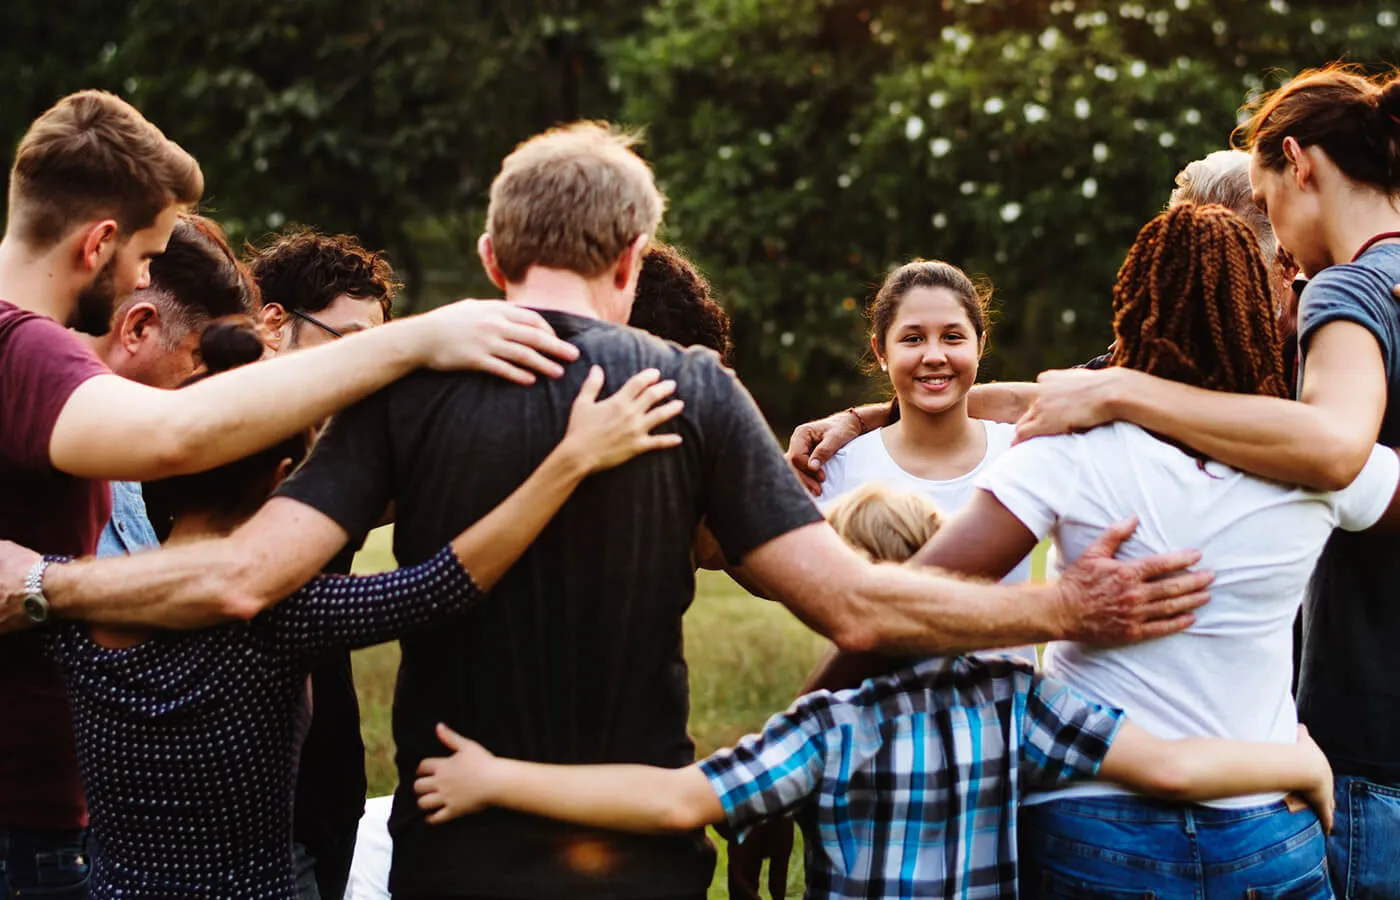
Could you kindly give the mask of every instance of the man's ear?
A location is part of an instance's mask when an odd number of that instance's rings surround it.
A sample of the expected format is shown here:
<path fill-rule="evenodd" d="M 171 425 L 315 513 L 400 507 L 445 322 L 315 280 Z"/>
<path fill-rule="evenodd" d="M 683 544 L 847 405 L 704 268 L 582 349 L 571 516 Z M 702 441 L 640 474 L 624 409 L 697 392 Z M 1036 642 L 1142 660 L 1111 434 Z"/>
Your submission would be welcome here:
<path fill-rule="evenodd" d="M 121 315 L 120 321 L 114 323 L 113 329 L 122 347 L 129 353 L 135 354 L 142 343 L 158 335 L 162 325 L 158 308 L 150 302 L 142 301 L 131 304 Z"/>
<path fill-rule="evenodd" d="M 104 219 L 89 224 L 81 236 L 79 245 L 80 265 L 88 271 L 94 273 L 101 269 L 115 254 L 119 240 L 119 227 L 114 219 Z"/>
<path fill-rule="evenodd" d="M 483 233 L 478 240 L 478 252 L 485 271 L 492 283 L 500 290 L 504 292 L 506 290 L 507 282 L 504 272 L 500 267 L 496 258 L 493 244 L 489 233 Z"/>
<path fill-rule="evenodd" d="M 628 286 L 629 282 L 633 282 L 640 270 L 643 256 L 651 236 L 644 234 L 637 237 L 620 255 L 614 271 L 614 286 L 621 291 Z"/>
<path fill-rule="evenodd" d="M 264 303 L 261 313 L 262 336 L 265 343 L 274 353 L 280 351 L 282 340 L 282 326 L 286 323 L 288 316 L 284 307 L 277 302 Z"/>

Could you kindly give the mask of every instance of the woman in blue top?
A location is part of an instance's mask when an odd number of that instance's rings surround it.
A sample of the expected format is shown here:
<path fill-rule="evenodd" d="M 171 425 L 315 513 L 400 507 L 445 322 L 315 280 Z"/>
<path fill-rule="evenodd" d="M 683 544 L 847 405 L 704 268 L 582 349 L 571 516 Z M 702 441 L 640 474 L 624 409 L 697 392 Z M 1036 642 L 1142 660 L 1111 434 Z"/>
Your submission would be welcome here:
<path fill-rule="evenodd" d="M 1209 458 L 1276 481 L 1327 490 L 1343 489 L 1362 471 L 1374 443 L 1400 445 L 1400 356 L 1400 305 L 1391 292 L 1400 281 L 1400 71 L 1367 77 L 1354 68 L 1335 66 L 1302 74 L 1263 100 L 1241 130 L 1252 156 L 1251 179 L 1255 202 L 1266 211 L 1280 240 L 1311 278 L 1300 299 L 1297 401 L 1210 392 L 1124 368 L 1043 374 L 1040 397 L 1018 427 L 1021 438 L 1090 428 L 1110 420 L 1125 420 L 1182 443 Z M 1328 841 L 1329 868 L 1336 891 L 1343 896 L 1400 897 L 1400 884 L 1394 877 L 1396 847 L 1400 845 L 1400 699 L 1391 662 L 1400 640 L 1400 540 L 1392 535 L 1338 532 L 1328 541 L 1305 599 L 1302 661 L 1297 696 L 1300 717 L 1327 754 L 1337 774 L 1337 821 Z"/>
<path fill-rule="evenodd" d="M 680 400 L 666 400 L 675 388 L 652 369 L 636 375 L 607 400 L 597 401 L 604 376 L 595 368 L 577 396 L 564 440 L 516 492 L 425 564 L 373 577 L 322 576 L 254 620 L 187 632 L 148 633 L 63 623 L 47 634 L 47 649 L 60 664 L 71 698 L 80 765 L 91 811 L 91 828 L 100 848 L 89 885 L 93 898 L 296 898 L 292 851 L 292 798 L 300 743 L 308 723 L 307 675 L 320 653 L 381 643 L 463 610 L 502 576 L 586 476 L 650 450 L 676 446 L 681 436 L 649 432 L 681 411 Z M 306 450 L 305 438 L 297 438 L 210 472 L 149 483 L 145 491 L 153 519 L 170 527 L 167 544 L 226 535 L 252 514 Z M 251 330 L 222 323 L 206 333 L 200 350 L 214 370 L 257 359 L 263 348 Z"/>

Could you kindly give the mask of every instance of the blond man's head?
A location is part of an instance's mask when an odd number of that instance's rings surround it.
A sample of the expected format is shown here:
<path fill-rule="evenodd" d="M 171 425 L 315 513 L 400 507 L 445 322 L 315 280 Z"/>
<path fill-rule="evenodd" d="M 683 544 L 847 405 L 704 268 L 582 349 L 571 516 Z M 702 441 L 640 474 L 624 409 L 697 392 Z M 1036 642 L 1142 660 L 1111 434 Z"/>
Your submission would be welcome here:
<path fill-rule="evenodd" d="M 23 242 L 41 250 L 56 244 L 76 227 L 97 220 L 112 219 L 124 237 L 147 228 L 169 207 L 196 204 L 203 191 L 203 175 L 197 162 L 127 102 L 110 93 L 90 89 L 64 97 L 32 123 L 18 145 L 10 175 L 8 228 Z"/>
<path fill-rule="evenodd" d="M 876 562 L 904 562 L 932 538 L 942 524 L 941 514 L 931 501 L 921 495 L 895 491 L 871 481 L 836 500 L 826 511 L 827 519 L 840 536 L 849 544 Z"/>
<path fill-rule="evenodd" d="M 496 264 L 506 283 L 520 283 L 532 266 L 564 270 L 592 280 L 607 273 L 640 238 L 649 239 L 658 229 L 665 204 L 648 165 L 632 151 L 636 139 L 605 124 L 582 122 L 541 133 L 518 146 L 505 160 L 491 187 L 486 229 Z"/>

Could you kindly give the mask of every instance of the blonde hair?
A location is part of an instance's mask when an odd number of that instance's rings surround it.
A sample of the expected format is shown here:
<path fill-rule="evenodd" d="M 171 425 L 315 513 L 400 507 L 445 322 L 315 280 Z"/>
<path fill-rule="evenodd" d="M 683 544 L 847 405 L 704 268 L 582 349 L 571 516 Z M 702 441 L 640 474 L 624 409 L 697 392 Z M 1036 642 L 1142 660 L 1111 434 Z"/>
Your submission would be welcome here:
<path fill-rule="evenodd" d="M 666 203 L 647 164 L 631 150 L 637 140 L 603 123 L 581 122 L 542 133 L 520 144 L 505 160 L 491 187 L 487 225 L 497 263 L 508 282 L 520 282 L 532 265 L 569 270 L 590 279 L 605 273 L 637 237 L 655 235 Z"/>
<path fill-rule="evenodd" d="M 84 221 L 111 217 L 126 236 L 150 226 L 161 212 L 171 205 L 194 205 L 203 193 L 203 175 L 197 162 L 126 101 L 108 92 L 86 90 L 64 97 L 32 123 L 18 145 L 10 178 L 9 199 L 11 225 L 20 241 L 41 249 L 51 246 Z"/>
<path fill-rule="evenodd" d="M 934 504 L 922 495 L 894 491 L 878 483 L 869 482 L 837 499 L 827 510 L 827 520 L 845 541 L 875 561 L 904 562 L 932 538 L 942 524 L 942 516 Z"/>

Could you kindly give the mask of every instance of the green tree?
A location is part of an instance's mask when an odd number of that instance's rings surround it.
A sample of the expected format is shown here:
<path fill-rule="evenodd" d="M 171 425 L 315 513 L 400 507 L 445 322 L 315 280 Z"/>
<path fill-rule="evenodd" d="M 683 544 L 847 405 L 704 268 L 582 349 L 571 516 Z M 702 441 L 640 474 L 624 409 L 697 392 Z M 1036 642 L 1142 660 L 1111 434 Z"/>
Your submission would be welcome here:
<path fill-rule="evenodd" d="M 662 1 L 649 11 L 642 32 L 615 45 L 612 59 L 623 85 L 625 119 L 648 127 L 652 160 L 671 197 L 669 236 L 699 256 L 737 319 L 739 365 L 770 415 L 783 422 L 824 412 L 861 392 L 851 368 L 864 344 L 861 307 L 888 267 L 916 256 L 945 258 L 996 281 L 1001 310 L 986 368 L 992 376 L 1024 378 L 1047 366 L 1074 363 L 1101 352 L 1108 335 L 1109 287 L 1134 232 L 1164 204 L 1181 165 L 1227 144 L 1241 101 L 1287 72 L 1342 56 L 1377 61 L 1395 48 L 1396 3 L 1205 3 L 1200 0 L 942 0 L 763 2 L 759 0 Z"/>

